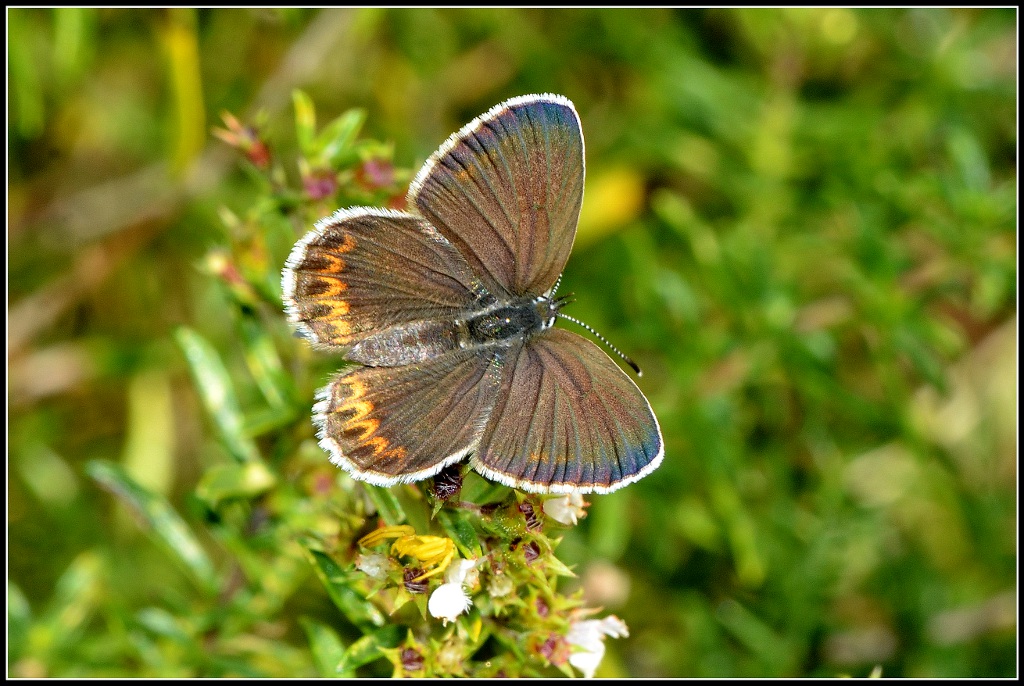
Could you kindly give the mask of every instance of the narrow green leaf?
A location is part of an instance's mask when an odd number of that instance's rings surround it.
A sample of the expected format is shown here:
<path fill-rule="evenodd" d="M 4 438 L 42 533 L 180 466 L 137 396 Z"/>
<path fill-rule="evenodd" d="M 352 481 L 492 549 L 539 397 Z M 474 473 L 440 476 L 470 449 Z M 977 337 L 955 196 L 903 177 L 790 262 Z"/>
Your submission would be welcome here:
<path fill-rule="evenodd" d="M 377 627 L 384 626 L 387 622 L 386 616 L 375 606 L 366 600 L 362 593 L 354 587 L 356 579 L 353 573 L 345 571 L 331 558 L 321 551 L 307 549 L 316 574 L 325 587 L 330 598 L 352 623 L 365 633 Z"/>
<path fill-rule="evenodd" d="M 60 655 L 65 647 L 74 642 L 85 626 L 96 608 L 104 599 L 104 579 L 106 567 L 102 558 L 97 552 L 91 550 L 79 554 L 59 578 L 45 614 L 30 630 L 28 651 L 37 656 Z"/>
<path fill-rule="evenodd" d="M 206 409 L 217 428 L 225 444 L 234 457 L 242 462 L 259 460 L 260 456 L 255 444 L 244 432 L 245 423 L 236 398 L 232 382 L 222 361 L 213 346 L 196 332 L 186 327 L 181 327 L 174 333 L 189 365 L 198 391 Z"/>
<path fill-rule="evenodd" d="M 21 656 L 32 620 L 31 606 L 18 585 L 9 580 L 7 594 L 8 616 L 8 636 L 9 664 L 17 661 Z"/>
<path fill-rule="evenodd" d="M 400 524 L 406 520 L 406 515 L 401 505 L 395 495 L 387 488 L 377 486 L 365 483 L 362 484 L 364 488 L 377 509 L 379 516 L 389 525 L 396 525 Z"/>
<path fill-rule="evenodd" d="M 355 673 L 339 673 L 339 667 L 346 653 L 344 646 L 340 638 L 332 628 L 308 617 L 303 616 L 299 618 L 299 622 L 306 634 L 317 670 L 322 677 L 329 678 L 340 676 L 345 677 L 354 677 Z"/>
<path fill-rule="evenodd" d="M 296 404 L 287 406 L 258 408 L 246 413 L 243 434 L 250 439 L 267 434 L 275 430 L 292 423 L 296 417 L 297 413 Z"/>
<path fill-rule="evenodd" d="M 572 669 L 568 663 L 563 663 L 555 665 L 558 670 L 564 675 L 568 678 L 574 678 L 577 676 L 573 673 Z"/>
<path fill-rule="evenodd" d="M 715 475 L 709 490 L 712 504 L 717 514 L 725 523 L 726 536 L 735 560 L 737 576 L 740 582 L 747 586 L 753 587 L 761 584 L 767 572 L 764 561 L 756 546 L 757 535 L 754 521 L 743 507 L 742 501 L 734 485 L 721 475 Z"/>
<path fill-rule="evenodd" d="M 64 7 L 53 10 L 54 23 L 53 40 L 53 76 L 60 89 L 67 89 L 89 66 L 94 48 L 96 16 L 98 12 L 95 8 Z"/>
<path fill-rule="evenodd" d="M 146 607 L 137 613 L 136 618 L 141 625 L 157 636 L 170 639 L 181 646 L 190 647 L 193 643 L 193 637 L 182 625 L 182 619 L 162 608 L 154 607 Z"/>
<path fill-rule="evenodd" d="M 555 573 L 556 575 L 573 578 L 577 575 L 563 562 L 553 553 L 548 556 L 546 560 L 548 571 Z"/>
<path fill-rule="evenodd" d="M 483 644 L 490 636 L 491 632 L 487 625 L 485 625 L 479 609 L 474 605 L 466 615 L 456 622 L 456 630 L 460 638 L 467 643 L 468 654 L 471 654 Z"/>
<path fill-rule="evenodd" d="M 397 647 L 402 641 L 403 627 L 399 625 L 388 625 L 371 633 L 356 641 L 347 649 L 338 667 L 338 676 L 354 677 L 357 668 L 383 657 L 382 649 L 393 648 Z"/>
<path fill-rule="evenodd" d="M 907 357 L 924 379 L 942 393 L 946 393 L 948 389 L 948 382 L 945 369 L 935 354 L 923 343 L 920 334 L 905 328 L 898 331 L 895 338 L 899 348 Z"/>
<path fill-rule="evenodd" d="M 294 394 L 294 384 L 290 375 L 286 373 L 273 341 L 264 327 L 252 317 L 242 317 L 241 328 L 244 344 L 246 363 L 261 392 L 272 408 L 291 407 Z"/>
<path fill-rule="evenodd" d="M 172 383 L 170 375 L 153 370 L 148 370 L 135 375 L 128 384 L 128 404 L 127 433 L 121 460 L 127 474 L 143 487 L 164 495 L 170 491 L 174 477 L 175 461 L 174 451 L 176 434 L 174 416 Z"/>
<path fill-rule="evenodd" d="M 315 154 L 315 136 L 316 120 L 314 104 L 308 95 L 299 89 L 295 89 L 292 93 L 296 119 L 296 133 L 301 152 L 308 158 Z"/>
<path fill-rule="evenodd" d="M 437 518 L 445 532 L 455 543 L 461 554 L 467 559 L 481 557 L 482 549 L 477 532 L 469 520 L 471 516 L 468 511 L 462 510 L 442 509 L 438 514 Z"/>
<path fill-rule="evenodd" d="M 91 461 L 86 466 L 86 471 L 99 485 L 113 494 L 135 515 L 145 530 L 152 535 L 171 557 L 177 561 L 202 589 L 212 593 L 216 592 L 218 586 L 214 566 L 192 531 L 174 509 L 162 498 L 141 487 L 129 477 L 120 466 L 102 461 Z"/>
<path fill-rule="evenodd" d="M 331 167 L 336 168 L 347 156 L 366 118 L 366 111 L 361 109 L 351 109 L 341 115 L 324 128 L 317 141 L 321 159 Z"/>
<path fill-rule="evenodd" d="M 8 26 L 8 35 L 12 37 L 8 44 L 8 65 L 10 102 L 9 127 L 25 138 L 33 138 L 42 132 L 46 119 L 44 78 L 41 73 L 45 71 L 43 65 L 34 53 L 32 41 L 22 38 L 31 34 L 28 28 L 31 24 L 30 16 L 27 12 L 14 11 L 7 14 Z M 12 39 L 16 36 L 22 39 Z"/>
<path fill-rule="evenodd" d="M 270 490 L 277 482 L 275 474 L 261 462 L 248 462 L 243 464 L 223 464 L 215 465 L 205 472 L 196 489 L 196 495 L 213 509 L 223 500 L 234 498 L 250 498 Z"/>
<path fill-rule="evenodd" d="M 780 673 L 791 667 L 786 662 L 793 655 L 792 649 L 785 637 L 778 634 L 758 616 L 735 600 L 730 598 L 725 600 L 718 605 L 715 614 L 716 619 L 734 636 L 752 652 L 760 657 L 773 673 Z"/>

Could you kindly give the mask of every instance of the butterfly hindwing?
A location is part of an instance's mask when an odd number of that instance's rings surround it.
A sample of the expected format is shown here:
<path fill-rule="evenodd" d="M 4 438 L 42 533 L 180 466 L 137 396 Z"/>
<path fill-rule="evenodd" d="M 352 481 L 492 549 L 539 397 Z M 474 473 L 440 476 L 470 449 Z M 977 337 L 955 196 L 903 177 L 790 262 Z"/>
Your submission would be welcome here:
<path fill-rule="evenodd" d="M 609 492 L 638 479 L 655 469 L 663 457 L 663 444 L 659 425 L 646 399 L 630 378 L 595 344 L 571 332 L 551 328 L 510 349 L 497 394 L 498 398 L 473 461 L 475 469 L 488 477 L 513 487 L 532 492 Z"/>
<path fill-rule="evenodd" d="M 361 367 L 335 377 L 317 396 L 320 400 L 314 408 L 314 422 L 319 428 L 320 445 L 331 455 L 331 461 L 362 479 L 380 485 L 414 481 L 433 475 L 447 465 L 465 458 L 479 442 L 481 428 L 489 416 L 500 374 L 500 366 L 496 351 L 483 355 L 458 351 L 419 364 L 396 367 Z"/>

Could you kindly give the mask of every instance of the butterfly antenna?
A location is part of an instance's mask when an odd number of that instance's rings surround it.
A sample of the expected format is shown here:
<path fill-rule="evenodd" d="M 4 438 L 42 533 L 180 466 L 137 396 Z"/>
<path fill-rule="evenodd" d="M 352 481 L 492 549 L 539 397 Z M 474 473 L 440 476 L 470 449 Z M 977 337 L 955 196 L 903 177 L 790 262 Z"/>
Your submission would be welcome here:
<path fill-rule="evenodd" d="M 579 320 L 570 316 L 557 311 L 556 316 L 563 319 L 570 321 L 582 327 L 595 336 L 614 352 L 634 370 L 638 377 L 642 377 L 642 371 L 635 361 L 621 351 L 606 338 L 590 326 Z M 571 297 L 571 293 L 564 298 Z"/>
<path fill-rule="evenodd" d="M 561 281 L 564 274 L 560 274 L 554 285 L 550 290 L 548 294 L 548 298 L 552 296 L 556 293 Z"/>

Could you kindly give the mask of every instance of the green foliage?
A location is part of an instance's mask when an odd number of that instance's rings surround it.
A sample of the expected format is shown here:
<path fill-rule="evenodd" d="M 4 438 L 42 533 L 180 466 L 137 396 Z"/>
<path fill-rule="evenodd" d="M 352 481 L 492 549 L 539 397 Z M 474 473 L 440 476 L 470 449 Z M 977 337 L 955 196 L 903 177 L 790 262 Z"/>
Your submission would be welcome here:
<path fill-rule="evenodd" d="M 567 635 L 597 606 L 624 619 L 630 636 L 606 640 L 601 676 L 738 677 L 835 676 L 1008 677 L 1016 672 L 1016 14 L 1000 9 L 574 10 L 453 9 L 273 10 L 19 9 L 9 9 L 9 507 L 8 649 L 10 675 L 63 677 L 552 676 L 571 673 Z M 280 269 L 295 239 L 339 206 L 401 206 L 411 174 L 449 133 L 504 98 L 533 92 L 561 92 L 577 103 L 587 143 L 587 187 L 579 232 L 562 287 L 577 294 L 573 312 L 635 357 L 666 440 L 666 461 L 653 475 L 614 494 L 594 497 L 578 526 L 556 523 L 541 502 L 468 473 L 458 498 L 441 503 L 426 483 L 385 490 L 356 482 L 327 462 L 309 420 L 314 392 L 342 363 L 294 338 L 280 307 Z M 473 606 L 448 624 L 430 615 L 427 601 L 461 559 L 478 561 L 464 585 Z M 394 537 L 360 545 L 383 524 Z M 438 574 L 409 580 L 410 568 Z"/>

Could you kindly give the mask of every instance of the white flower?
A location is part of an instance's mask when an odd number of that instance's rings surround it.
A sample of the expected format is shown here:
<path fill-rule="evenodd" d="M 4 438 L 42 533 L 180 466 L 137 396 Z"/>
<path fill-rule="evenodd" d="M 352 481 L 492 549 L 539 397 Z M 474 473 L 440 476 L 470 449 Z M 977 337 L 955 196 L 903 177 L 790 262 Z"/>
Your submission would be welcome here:
<path fill-rule="evenodd" d="M 460 559 L 452 563 L 446 571 L 445 583 L 439 586 L 431 595 L 428 601 L 428 610 L 431 615 L 442 620 L 446 624 L 468 610 L 472 605 L 472 601 L 464 588 L 464 584 L 473 585 L 478 582 L 478 573 L 475 568 L 478 560 L 464 560 Z"/>
<path fill-rule="evenodd" d="M 428 602 L 428 610 L 432 616 L 442 619 L 446 625 L 448 621 L 452 621 L 457 617 L 468 610 L 472 605 L 471 600 L 463 588 L 461 584 L 446 583 L 439 586 L 431 595 Z"/>
<path fill-rule="evenodd" d="M 579 517 L 584 516 L 584 503 L 582 495 L 577 492 L 569 493 L 545 500 L 542 506 L 544 513 L 556 521 L 566 525 L 576 525 Z"/>
<path fill-rule="evenodd" d="M 380 553 L 370 553 L 356 555 L 355 567 L 377 581 L 386 579 L 387 572 L 391 564 L 390 560 L 385 556 Z"/>
<path fill-rule="evenodd" d="M 586 678 L 592 678 L 605 652 L 604 637 L 609 636 L 617 638 L 628 637 L 628 628 L 622 620 L 612 614 L 600 620 L 584 620 L 575 622 L 571 625 L 566 638 L 571 647 L 575 648 L 569 658 L 570 664 L 580 670 Z"/>
<path fill-rule="evenodd" d="M 508 574 L 501 574 L 493 576 L 488 588 L 488 592 L 491 597 L 497 598 L 505 596 L 511 593 L 514 589 L 514 583 Z"/>

